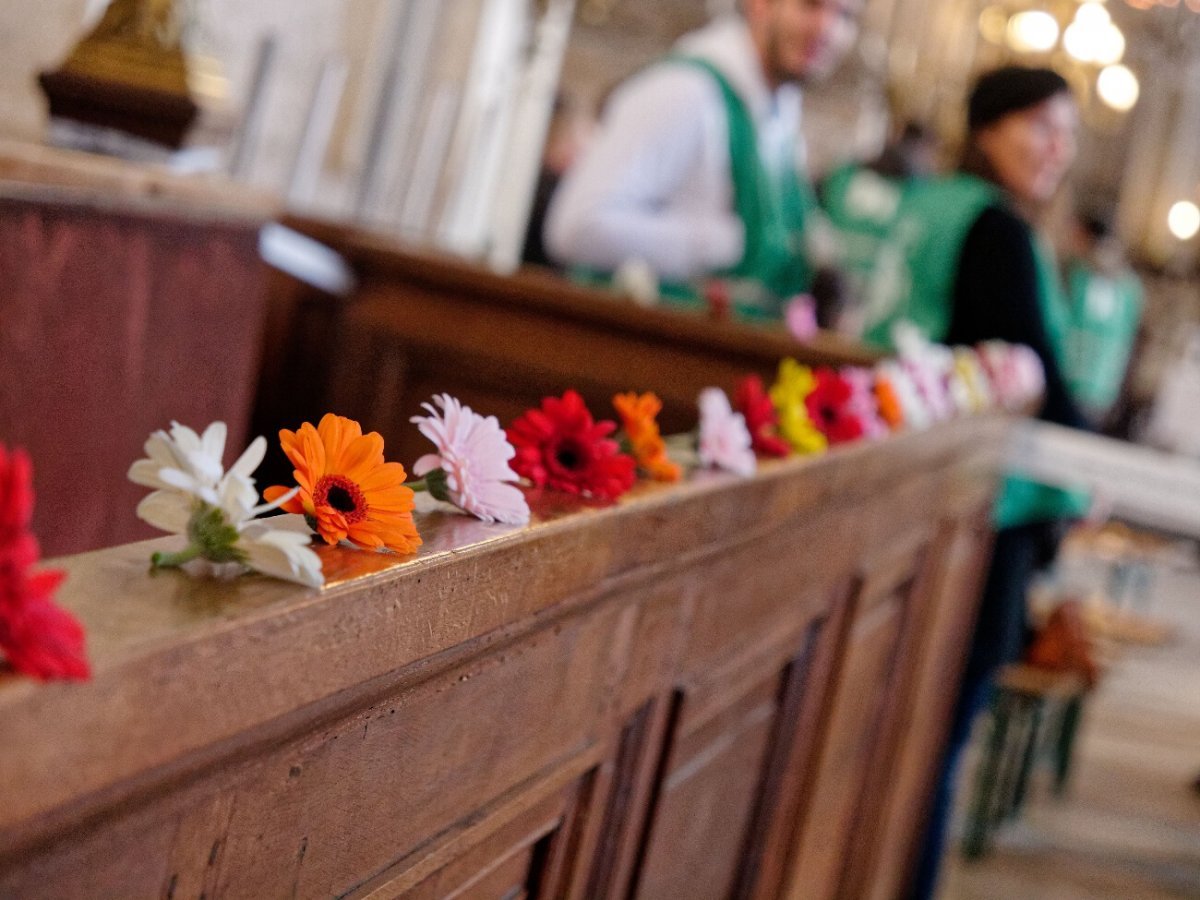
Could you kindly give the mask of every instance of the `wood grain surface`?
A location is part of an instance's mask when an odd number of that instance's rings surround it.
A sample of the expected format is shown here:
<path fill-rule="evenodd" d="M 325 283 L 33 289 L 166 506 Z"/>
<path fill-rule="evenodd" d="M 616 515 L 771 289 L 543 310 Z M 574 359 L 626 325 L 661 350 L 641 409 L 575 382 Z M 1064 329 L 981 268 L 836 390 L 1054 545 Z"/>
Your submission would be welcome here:
<path fill-rule="evenodd" d="M 530 491 L 536 521 L 527 529 L 488 525 L 428 504 L 418 519 L 427 544 L 411 558 L 320 547 L 331 586 L 317 592 L 255 576 L 217 582 L 147 571 L 148 554 L 168 539 L 56 560 L 70 574 L 60 597 L 87 625 L 96 677 L 85 685 L 43 685 L 0 675 L 0 897 L 474 897 L 734 897 L 899 896 L 952 694 L 943 688 L 961 654 L 989 535 L 984 524 L 1008 419 L 989 415 L 764 467 L 750 480 L 704 472 L 677 486 L 644 485 L 613 505 Z"/>

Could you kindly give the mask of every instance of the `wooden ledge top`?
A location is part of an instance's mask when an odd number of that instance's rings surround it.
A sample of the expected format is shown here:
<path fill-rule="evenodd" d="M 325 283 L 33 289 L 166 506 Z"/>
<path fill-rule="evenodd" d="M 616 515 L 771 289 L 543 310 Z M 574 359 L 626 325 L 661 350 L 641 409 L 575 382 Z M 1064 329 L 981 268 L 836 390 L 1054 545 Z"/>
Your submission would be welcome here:
<path fill-rule="evenodd" d="M 268 193 L 213 175 L 180 175 L 163 168 L 141 165 L 110 157 L 36 144 L 0 139 L 0 199 L 65 203 L 169 215 L 191 219 L 218 220 L 240 223 L 262 223 L 280 215 L 282 206 L 278 198 Z"/>
<path fill-rule="evenodd" d="M 442 508 L 419 515 L 425 546 L 410 558 L 321 546 L 328 586 L 320 591 L 252 575 L 225 582 L 147 570 L 150 552 L 179 543 L 173 537 L 45 562 L 69 573 L 58 599 L 84 621 L 95 678 L 87 684 L 40 684 L 12 675 L 0 676 L 0 780 L 6 799 L 0 806 L 0 858 L 23 850 L 29 842 L 68 823 L 56 819 L 68 802 L 87 796 L 96 808 L 137 791 L 142 781 L 184 776 L 239 751 L 236 743 L 253 730 L 254 742 L 283 739 L 301 723 L 335 716 L 351 702 L 396 686 L 621 588 L 644 583 L 651 592 L 688 565 L 789 527 L 806 533 L 833 557 L 864 556 L 872 545 L 872 516 L 854 515 L 863 502 L 911 477 L 935 481 L 945 494 L 993 485 L 1009 417 L 989 414 L 871 443 L 836 448 L 825 455 L 768 463 L 751 479 L 703 471 L 680 485 L 642 484 L 616 504 L 598 504 L 551 492 L 529 492 L 535 522 L 524 528 L 488 525 Z"/>

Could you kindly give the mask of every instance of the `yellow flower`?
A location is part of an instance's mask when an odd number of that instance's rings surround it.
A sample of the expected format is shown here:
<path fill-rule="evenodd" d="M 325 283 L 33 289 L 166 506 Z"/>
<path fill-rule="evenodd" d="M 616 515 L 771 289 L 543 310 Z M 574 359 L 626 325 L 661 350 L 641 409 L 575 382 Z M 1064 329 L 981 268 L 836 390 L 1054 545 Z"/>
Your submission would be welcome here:
<path fill-rule="evenodd" d="M 777 379 L 769 394 L 778 414 L 778 432 L 799 453 L 809 454 L 823 452 L 827 447 L 827 438 L 813 423 L 808 410 L 806 400 L 816 386 L 816 379 L 811 369 L 788 357 L 780 362 Z"/>

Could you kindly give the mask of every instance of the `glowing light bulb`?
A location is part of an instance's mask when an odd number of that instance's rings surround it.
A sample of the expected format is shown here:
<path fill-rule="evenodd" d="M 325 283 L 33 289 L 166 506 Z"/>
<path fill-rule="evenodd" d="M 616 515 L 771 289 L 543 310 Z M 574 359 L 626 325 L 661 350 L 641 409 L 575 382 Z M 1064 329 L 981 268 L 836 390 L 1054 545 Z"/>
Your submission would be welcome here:
<path fill-rule="evenodd" d="M 1077 21 L 1071 23 L 1066 29 L 1063 35 L 1063 47 L 1069 55 L 1080 62 L 1092 62 L 1094 50 L 1090 32 Z"/>
<path fill-rule="evenodd" d="M 1073 20 L 1085 29 L 1099 29 L 1108 26 L 1111 22 L 1111 17 L 1107 9 L 1100 2 L 1085 2 L 1077 10 Z"/>
<path fill-rule="evenodd" d="M 1097 91 L 1101 99 L 1109 106 L 1121 112 L 1130 110 L 1137 102 L 1140 91 L 1139 83 L 1135 75 L 1125 65 L 1110 65 L 1101 70 L 1097 83 Z"/>
<path fill-rule="evenodd" d="M 1190 239 L 1200 232 L 1200 207 L 1190 201 L 1179 201 L 1172 205 L 1168 215 L 1168 225 L 1172 233 L 1178 240 L 1185 241 Z"/>
<path fill-rule="evenodd" d="M 1093 48 L 1092 59 L 1101 65 L 1111 65 L 1119 62 L 1123 56 L 1126 46 L 1125 38 L 1121 31 L 1115 25 L 1111 25 L 1099 31 Z"/>
<path fill-rule="evenodd" d="M 1059 34 L 1059 26 L 1057 20 L 1049 13 L 1037 10 L 1031 10 L 1014 14 L 1009 21 L 1007 31 L 1007 39 L 1011 48 L 1019 52 L 1044 52 L 1053 48 L 1057 42 Z"/>

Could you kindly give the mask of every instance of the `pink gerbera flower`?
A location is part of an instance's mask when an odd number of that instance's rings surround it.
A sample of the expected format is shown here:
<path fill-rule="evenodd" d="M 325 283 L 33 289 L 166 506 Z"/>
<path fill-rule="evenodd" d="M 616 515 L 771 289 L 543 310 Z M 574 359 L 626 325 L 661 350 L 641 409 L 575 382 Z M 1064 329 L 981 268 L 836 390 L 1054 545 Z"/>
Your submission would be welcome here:
<path fill-rule="evenodd" d="M 412 417 L 422 434 L 434 443 L 436 451 L 420 458 L 412 470 L 417 477 L 426 477 L 432 494 L 485 521 L 524 525 L 529 521 L 530 513 L 524 494 L 513 484 L 519 477 L 509 464 L 516 452 L 496 418 L 481 416 L 448 394 L 441 394 L 432 399 L 437 408 L 428 403 L 422 405 L 430 415 Z"/>
<path fill-rule="evenodd" d="M 702 390 L 698 401 L 700 416 L 698 452 L 702 464 L 723 469 L 744 476 L 752 475 L 756 469 L 756 459 L 752 444 L 752 439 L 742 414 L 734 412 L 724 391 L 714 387 Z"/>

